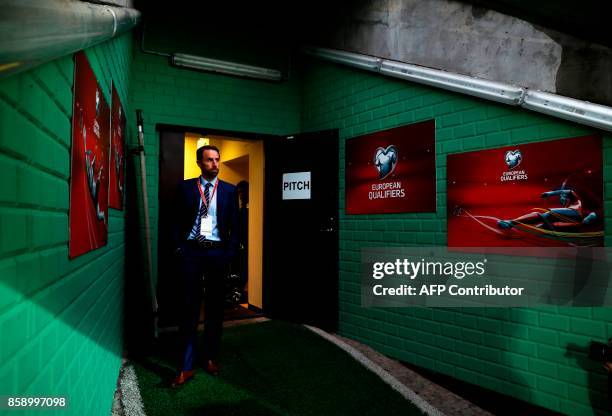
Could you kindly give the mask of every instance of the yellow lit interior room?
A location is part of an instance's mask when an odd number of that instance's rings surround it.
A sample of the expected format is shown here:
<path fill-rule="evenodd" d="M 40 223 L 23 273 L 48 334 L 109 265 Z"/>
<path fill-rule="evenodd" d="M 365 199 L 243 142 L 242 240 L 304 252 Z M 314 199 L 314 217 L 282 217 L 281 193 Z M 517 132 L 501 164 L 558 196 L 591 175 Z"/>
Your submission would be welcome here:
<path fill-rule="evenodd" d="M 204 137 L 197 133 L 185 133 L 184 179 L 195 178 L 201 174 L 196 162 L 196 150 L 207 143 L 219 148 L 221 159 L 219 179 L 235 185 L 242 180 L 249 181 L 248 246 L 248 303 L 262 310 L 263 236 L 264 179 L 264 150 L 263 141 L 251 140 L 222 136 L 208 135 Z"/>

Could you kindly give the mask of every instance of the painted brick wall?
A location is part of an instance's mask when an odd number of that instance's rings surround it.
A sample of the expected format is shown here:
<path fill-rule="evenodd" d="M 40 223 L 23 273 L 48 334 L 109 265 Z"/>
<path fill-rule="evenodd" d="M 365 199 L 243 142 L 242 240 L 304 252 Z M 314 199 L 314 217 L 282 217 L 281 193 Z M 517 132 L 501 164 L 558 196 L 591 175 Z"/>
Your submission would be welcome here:
<path fill-rule="evenodd" d="M 594 132 L 584 127 L 510 107 L 313 60 L 304 69 L 302 113 L 302 126 L 305 131 L 332 128 L 340 129 L 340 330 L 343 335 L 360 340 L 393 357 L 476 384 L 558 411 L 574 415 L 591 415 L 605 408 L 607 381 L 601 366 L 590 362 L 583 351 L 591 339 L 603 341 L 612 336 L 612 308 L 572 308 L 550 307 L 534 309 L 504 308 L 441 308 L 365 309 L 360 306 L 360 248 L 371 246 L 418 245 L 446 245 L 446 154 L 588 134 Z M 344 141 L 348 138 L 396 126 L 436 118 L 438 214 L 344 215 Z M 606 245 L 612 243 L 610 232 L 612 205 L 612 141 L 610 135 L 604 135 Z"/>
<path fill-rule="evenodd" d="M 109 238 L 106 246 L 70 261 L 68 257 L 68 226 L 73 64 L 72 55 L 0 81 L 0 271 L 0 395 L 69 396 L 69 409 L 60 411 L 44 410 L 44 414 L 81 415 L 109 415 L 122 355 L 123 286 L 125 253 L 124 234 L 124 212 L 109 209 Z M 86 51 L 107 100 L 111 102 L 111 78 L 115 81 L 123 104 L 127 107 L 131 68 L 131 35 L 127 34 Z M 132 125 L 131 111 L 126 111 L 128 125 Z"/>
<path fill-rule="evenodd" d="M 134 76 L 132 100 L 132 109 L 143 109 L 145 144 L 147 163 L 147 187 L 149 204 L 153 258 L 153 266 L 157 264 L 157 240 L 159 165 L 159 135 L 154 125 L 161 123 L 195 127 L 267 134 L 291 134 L 300 130 L 300 102 L 299 79 L 293 79 L 289 82 L 273 83 L 212 74 L 172 67 L 166 57 L 144 54 L 135 45 L 134 50 Z"/>

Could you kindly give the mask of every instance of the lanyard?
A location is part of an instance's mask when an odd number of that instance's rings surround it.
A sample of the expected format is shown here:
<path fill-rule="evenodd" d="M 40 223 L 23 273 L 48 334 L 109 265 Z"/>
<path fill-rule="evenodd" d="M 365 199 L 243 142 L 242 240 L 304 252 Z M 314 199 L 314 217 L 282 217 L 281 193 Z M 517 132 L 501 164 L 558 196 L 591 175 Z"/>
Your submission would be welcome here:
<path fill-rule="evenodd" d="M 201 180 L 200 182 L 199 178 L 197 183 L 203 205 L 208 209 L 209 208 L 206 201 L 203 191 L 201 183 Z M 219 181 L 217 180 L 213 188 L 212 195 L 211 193 L 210 198 L 211 204 L 214 197 Z"/>

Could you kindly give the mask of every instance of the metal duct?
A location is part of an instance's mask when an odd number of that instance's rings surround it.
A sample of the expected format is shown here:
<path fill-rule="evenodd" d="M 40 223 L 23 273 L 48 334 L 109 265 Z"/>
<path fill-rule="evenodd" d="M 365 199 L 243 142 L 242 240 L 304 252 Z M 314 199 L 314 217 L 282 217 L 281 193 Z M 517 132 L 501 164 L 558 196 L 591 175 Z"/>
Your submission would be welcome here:
<path fill-rule="evenodd" d="M 382 64 L 382 59 L 376 57 L 337 50 L 312 47 L 303 47 L 301 50 L 307 54 L 311 55 L 334 62 L 358 68 L 378 72 Z"/>
<path fill-rule="evenodd" d="M 411 81 L 417 83 L 474 96 L 485 99 L 525 108 L 530 110 L 612 132 L 612 108 L 555 94 L 538 91 L 533 91 L 526 88 L 506 83 L 486 80 L 436 69 L 383 59 L 366 55 L 325 48 L 305 47 L 302 52 L 322 59 L 345 65 Z"/>
<path fill-rule="evenodd" d="M 512 105 L 518 105 L 524 92 L 522 88 L 508 84 L 490 81 L 444 71 L 408 64 L 397 62 L 388 61 L 384 60 L 379 71 L 383 74 L 412 81 L 418 83 L 432 86 L 474 96 L 481 98 Z"/>
<path fill-rule="evenodd" d="M 557 117 L 605 130 L 612 131 L 612 108 L 607 106 L 600 105 L 567 97 L 540 91 L 534 91 L 528 90 L 521 105 L 524 108 Z"/>
<path fill-rule="evenodd" d="M 0 76 L 4 76 L 24 70 L 31 67 L 75 52 L 108 40 L 133 28 L 140 21 L 140 12 L 134 9 L 115 7 L 70 0 L 0 0 Z"/>

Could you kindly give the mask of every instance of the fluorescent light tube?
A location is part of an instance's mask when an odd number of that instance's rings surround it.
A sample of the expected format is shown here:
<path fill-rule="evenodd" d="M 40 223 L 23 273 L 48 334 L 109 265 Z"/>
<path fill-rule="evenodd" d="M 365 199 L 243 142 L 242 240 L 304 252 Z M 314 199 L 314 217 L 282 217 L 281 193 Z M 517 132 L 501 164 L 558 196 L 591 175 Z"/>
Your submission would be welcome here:
<path fill-rule="evenodd" d="M 238 76 L 275 81 L 280 81 L 282 78 L 282 73 L 278 70 L 248 65 L 191 55 L 177 53 L 172 55 L 171 60 L 173 65 L 183 67 L 205 71 Z"/>

